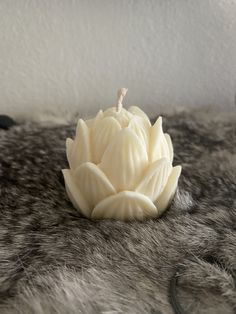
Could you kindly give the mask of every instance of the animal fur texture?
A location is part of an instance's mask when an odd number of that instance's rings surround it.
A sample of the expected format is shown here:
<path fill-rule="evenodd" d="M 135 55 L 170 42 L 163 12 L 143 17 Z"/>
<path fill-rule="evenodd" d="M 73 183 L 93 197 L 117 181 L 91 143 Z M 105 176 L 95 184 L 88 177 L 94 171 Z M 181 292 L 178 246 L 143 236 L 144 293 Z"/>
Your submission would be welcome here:
<path fill-rule="evenodd" d="M 143 222 L 99 221 L 91 221 L 82 217 L 71 205 L 61 181 L 61 169 L 68 167 L 65 152 L 65 141 L 68 136 L 73 137 L 76 125 L 46 125 L 34 122 L 26 122 L 6 130 L 0 130 L 0 313 L 24 314 L 79 313 L 93 314 L 98 313 L 114 314 L 123 313 L 174 313 L 170 301 L 170 282 L 176 272 L 178 277 L 177 297 L 185 313 L 227 314 L 236 312 L 236 127 L 236 118 L 235 111 L 228 115 L 218 112 L 194 111 L 192 112 L 181 112 L 164 116 L 163 127 L 172 137 L 175 153 L 174 165 L 181 164 L 183 168 L 178 190 L 171 206 L 161 218 Z"/>

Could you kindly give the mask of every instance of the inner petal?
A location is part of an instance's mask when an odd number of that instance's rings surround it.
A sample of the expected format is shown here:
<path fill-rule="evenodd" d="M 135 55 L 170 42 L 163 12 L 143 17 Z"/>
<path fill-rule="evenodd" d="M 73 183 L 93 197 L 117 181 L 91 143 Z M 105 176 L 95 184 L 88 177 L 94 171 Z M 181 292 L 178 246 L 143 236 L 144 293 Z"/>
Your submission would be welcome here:
<path fill-rule="evenodd" d="M 129 107 L 128 111 L 134 115 L 138 116 L 145 119 L 146 121 L 147 119 L 147 123 L 148 121 L 151 127 L 150 119 L 149 121 L 149 119 L 145 112 L 138 107 L 136 106 L 132 106 L 130 107 Z"/>
<path fill-rule="evenodd" d="M 95 117 L 96 118 L 89 119 L 85 121 L 86 124 L 89 129 L 91 129 L 97 126 L 95 125 L 102 119 L 104 115 L 102 110 L 99 110 L 99 111 Z"/>
<path fill-rule="evenodd" d="M 97 123 L 95 128 L 91 131 L 91 140 L 92 146 L 91 144 L 92 154 L 92 161 L 97 164 L 100 163 L 102 155 L 114 137 L 121 129 L 121 127 L 119 123 L 112 117 L 106 117 Z"/>
<path fill-rule="evenodd" d="M 104 112 L 104 116 L 107 117 L 114 117 L 120 124 L 122 128 L 124 128 L 128 126 L 129 122 L 133 116 L 132 114 L 125 109 L 123 108 L 118 112 L 116 107 L 113 107 L 108 109 Z"/>
<path fill-rule="evenodd" d="M 150 123 L 148 123 L 145 119 L 138 116 L 134 116 L 129 123 L 128 127 L 134 132 L 143 143 L 148 153 L 149 149 L 150 131 Z"/>
<path fill-rule="evenodd" d="M 129 190 L 133 190 L 139 181 L 148 163 L 148 158 L 146 150 L 140 140 L 137 136 L 131 129 L 126 128 L 121 130 L 110 144 L 104 153 L 101 163 L 99 166 L 101 170 L 105 173 L 117 191 Z"/>

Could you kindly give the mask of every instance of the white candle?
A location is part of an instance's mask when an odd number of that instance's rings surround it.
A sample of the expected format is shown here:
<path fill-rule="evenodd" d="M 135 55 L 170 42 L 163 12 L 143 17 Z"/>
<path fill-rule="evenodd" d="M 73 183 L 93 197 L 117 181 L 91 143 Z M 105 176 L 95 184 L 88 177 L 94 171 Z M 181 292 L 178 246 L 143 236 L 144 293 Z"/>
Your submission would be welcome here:
<path fill-rule="evenodd" d="M 148 117 L 140 108 L 133 106 L 127 110 L 123 108 L 122 101 L 128 89 L 123 88 L 118 91 L 117 106 L 110 108 L 105 111 L 99 111 L 95 118 L 85 121 L 79 119 L 74 140 L 68 138 L 66 142 L 66 151 L 70 169 L 64 169 L 63 172 L 67 194 L 75 208 L 88 218 L 95 219 L 111 218 L 125 220 L 137 219 L 142 220 L 149 217 L 153 218 L 157 217 L 167 209 L 175 193 L 181 171 L 181 166 L 172 167 L 173 157 L 173 148 L 170 136 L 162 131 L 162 117 L 158 118 L 153 127 Z"/>

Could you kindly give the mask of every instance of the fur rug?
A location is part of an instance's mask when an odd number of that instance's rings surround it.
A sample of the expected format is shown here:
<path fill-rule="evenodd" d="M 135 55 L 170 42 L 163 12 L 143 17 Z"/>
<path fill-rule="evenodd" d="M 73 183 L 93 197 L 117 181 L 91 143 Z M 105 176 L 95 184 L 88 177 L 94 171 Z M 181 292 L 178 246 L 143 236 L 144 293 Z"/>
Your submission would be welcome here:
<path fill-rule="evenodd" d="M 181 164 L 183 169 L 179 182 L 179 188 L 170 209 L 158 220 L 150 220 L 143 223 L 137 222 L 127 223 L 109 220 L 94 222 L 81 217 L 68 200 L 63 184 L 60 170 L 67 166 L 65 151 L 65 138 L 74 134 L 75 125 L 43 125 L 42 123 L 26 122 L 6 130 L 0 130 L 0 301 L 0 313 L 40 314 L 59 313 L 84 313 L 88 314 L 103 313 L 109 314 L 118 313 L 174 313 L 173 306 L 177 299 L 185 313 L 209 313 L 219 314 L 235 313 L 236 309 L 236 122 L 235 111 L 228 115 L 217 112 L 198 111 L 177 113 L 163 117 L 164 130 L 172 136 L 175 152 L 174 165 Z M 182 313 L 181 309 L 175 308 L 176 313 Z"/>

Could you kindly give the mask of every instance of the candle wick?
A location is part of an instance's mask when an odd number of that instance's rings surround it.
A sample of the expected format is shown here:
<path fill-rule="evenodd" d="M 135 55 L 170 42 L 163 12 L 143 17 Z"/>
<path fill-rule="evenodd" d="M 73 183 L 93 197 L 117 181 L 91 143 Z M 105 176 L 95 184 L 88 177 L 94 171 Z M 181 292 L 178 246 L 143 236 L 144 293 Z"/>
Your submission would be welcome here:
<path fill-rule="evenodd" d="M 120 112 L 123 106 L 122 103 L 123 99 L 125 96 L 128 90 L 127 88 L 122 88 L 118 90 L 117 95 L 118 97 L 117 104 L 116 108 L 118 113 Z"/>

